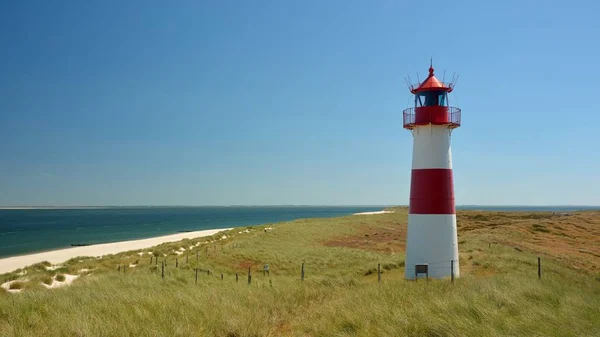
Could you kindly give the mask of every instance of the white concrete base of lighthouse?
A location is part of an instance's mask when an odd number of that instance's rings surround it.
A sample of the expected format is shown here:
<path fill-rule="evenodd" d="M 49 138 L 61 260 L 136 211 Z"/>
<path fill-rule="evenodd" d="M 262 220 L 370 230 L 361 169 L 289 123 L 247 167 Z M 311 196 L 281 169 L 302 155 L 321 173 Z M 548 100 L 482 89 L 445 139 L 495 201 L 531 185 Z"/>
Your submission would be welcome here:
<path fill-rule="evenodd" d="M 456 214 L 435 214 L 431 215 L 417 214 L 409 214 L 405 265 L 405 279 L 415 279 L 415 264 L 428 264 L 428 272 L 430 278 L 442 278 L 451 276 L 451 260 L 454 260 L 454 272 L 455 278 L 459 276 L 458 248 L 457 237 Z M 419 277 L 425 277 L 425 275 L 419 275 Z"/>

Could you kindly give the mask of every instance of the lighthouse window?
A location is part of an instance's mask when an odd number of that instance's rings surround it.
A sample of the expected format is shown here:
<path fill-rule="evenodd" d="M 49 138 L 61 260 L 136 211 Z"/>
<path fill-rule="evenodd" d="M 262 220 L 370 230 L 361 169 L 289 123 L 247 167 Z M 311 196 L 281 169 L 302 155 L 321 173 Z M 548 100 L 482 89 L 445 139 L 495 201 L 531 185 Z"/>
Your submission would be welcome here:
<path fill-rule="evenodd" d="M 445 91 L 425 91 L 416 95 L 415 99 L 415 103 L 417 107 L 430 106 L 446 106 L 446 101 L 447 95 Z"/>

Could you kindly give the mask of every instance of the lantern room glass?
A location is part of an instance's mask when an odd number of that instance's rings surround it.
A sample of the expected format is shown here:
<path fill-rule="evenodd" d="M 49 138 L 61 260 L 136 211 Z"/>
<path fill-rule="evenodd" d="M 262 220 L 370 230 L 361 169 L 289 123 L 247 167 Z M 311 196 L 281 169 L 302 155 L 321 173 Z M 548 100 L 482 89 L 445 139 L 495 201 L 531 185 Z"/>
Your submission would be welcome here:
<path fill-rule="evenodd" d="M 426 91 L 420 92 L 415 95 L 415 107 L 441 106 L 447 106 L 447 92 L 442 90 L 432 90 L 430 91 Z"/>

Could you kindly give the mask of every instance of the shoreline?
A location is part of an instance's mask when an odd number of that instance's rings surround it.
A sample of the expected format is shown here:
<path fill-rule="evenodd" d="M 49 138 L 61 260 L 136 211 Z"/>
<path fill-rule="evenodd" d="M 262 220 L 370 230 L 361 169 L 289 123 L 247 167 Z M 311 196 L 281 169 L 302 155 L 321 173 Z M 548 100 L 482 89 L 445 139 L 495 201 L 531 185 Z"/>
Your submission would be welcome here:
<path fill-rule="evenodd" d="M 394 213 L 394 211 L 380 210 L 382 211 L 365 212 L 354 213 L 353 215 L 368 215 L 381 214 L 385 214 Z"/>
<path fill-rule="evenodd" d="M 31 254 L 9 257 L 0 259 L 0 274 L 3 274 L 38 263 L 45 261 L 55 264 L 59 264 L 76 257 L 95 257 L 119 253 L 127 251 L 144 249 L 156 246 L 163 243 L 179 241 L 185 239 L 189 239 L 210 236 L 223 231 L 231 230 L 233 228 L 222 228 L 180 233 L 136 240 L 131 240 L 116 242 L 66 248 Z"/>

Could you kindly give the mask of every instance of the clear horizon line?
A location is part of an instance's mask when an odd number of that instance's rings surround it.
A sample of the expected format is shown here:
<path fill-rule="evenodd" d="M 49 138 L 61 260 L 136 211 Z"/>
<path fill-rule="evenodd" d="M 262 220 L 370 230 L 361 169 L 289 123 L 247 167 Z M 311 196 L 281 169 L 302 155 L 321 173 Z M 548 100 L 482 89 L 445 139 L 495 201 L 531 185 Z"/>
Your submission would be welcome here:
<path fill-rule="evenodd" d="M 162 205 L 145 205 L 141 204 L 139 205 L 0 205 L 0 208 L 112 208 L 135 207 L 407 207 L 410 205 L 392 204 L 241 204 L 219 205 L 187 205 L 183 204 L 179 205 L 170 205 L 166 204 Z M 600 205 L 559 204 L 548 204 L 544 205 L 536 204 L 461 204 L 455 206 L 458 207 L 474 206 L 479 207 L 600 207 Z"/>

